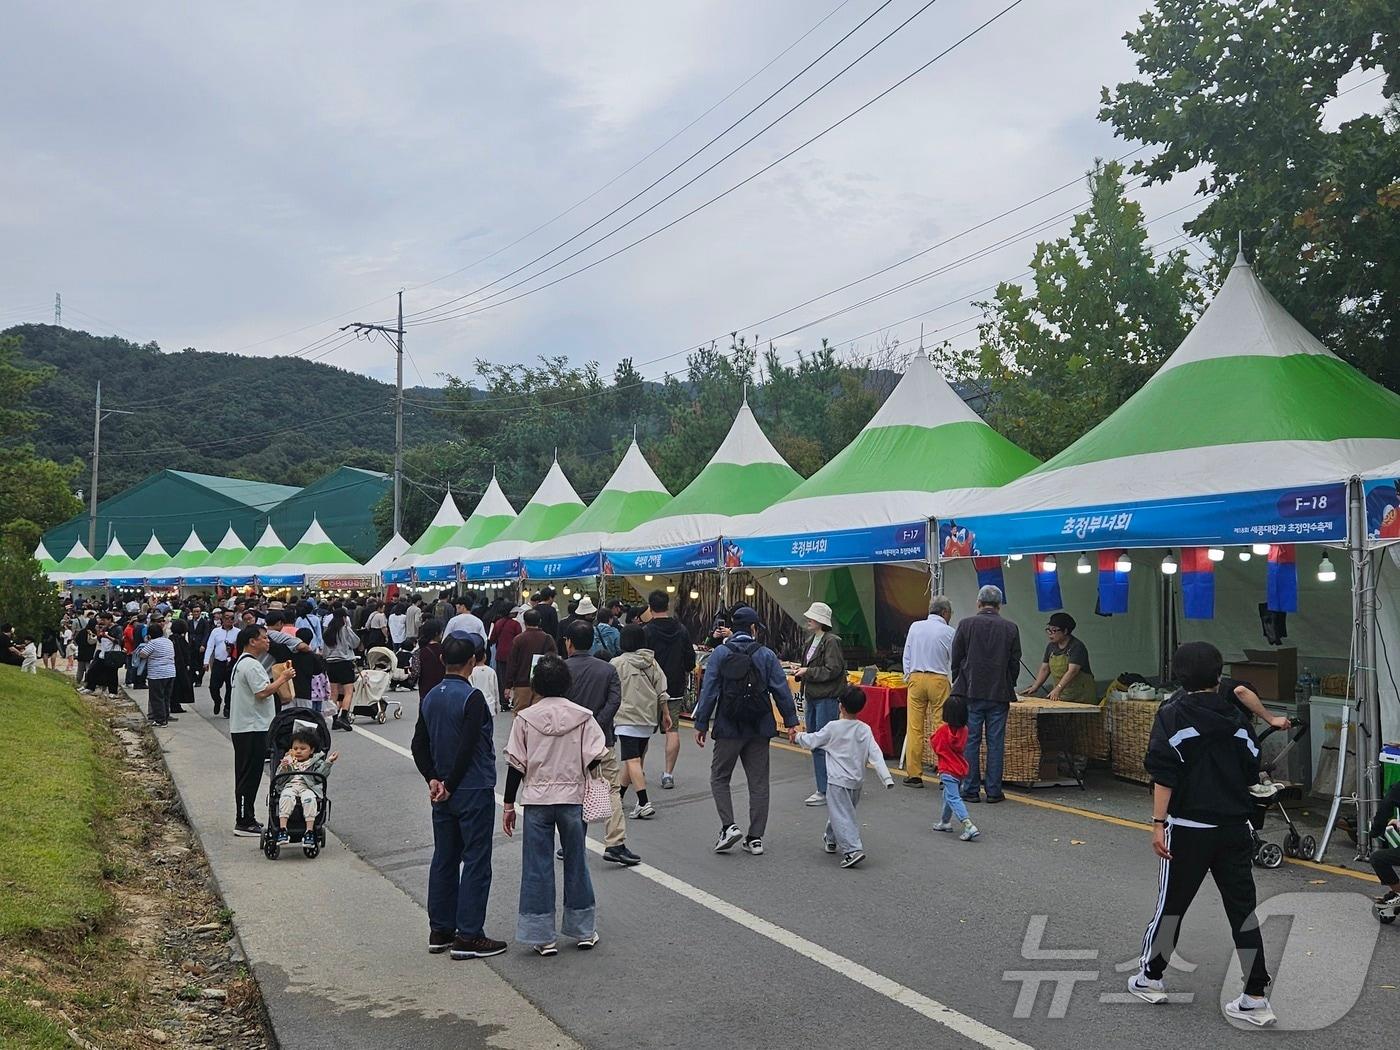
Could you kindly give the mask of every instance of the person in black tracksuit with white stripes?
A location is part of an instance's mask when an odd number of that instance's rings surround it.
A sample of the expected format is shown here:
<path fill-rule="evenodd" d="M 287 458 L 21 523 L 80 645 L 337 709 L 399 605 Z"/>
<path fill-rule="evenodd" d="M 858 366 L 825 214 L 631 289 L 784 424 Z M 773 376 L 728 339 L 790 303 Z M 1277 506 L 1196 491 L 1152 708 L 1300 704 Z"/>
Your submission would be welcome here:
<path fill-rule="evenodd" d="M 1244 994 L 1224 1006 L 1228 1016 L 1260 1027 L 1277 1022 L 1265 993 L 1271 980 L 1266 968 L 1262 938 L 1255 915 L 1256 893 L 1252 870 L 1253 842 L 1250 820 L 1256 805 L 1248 789 L 1259 780 L 1259 749 L 1253 734 L 1235 706 L 1222 697 L 1218 689 L 1223 663 L 1220 652 L 1207 642 L 1189 642 L 1177 648 L 1172 669 L 1183 690 L 1160 706 L 1151 734 L 1144 764 L 1153 781 L 1153 849 L 1160 859 L 1159 896 L 1144 938 L 1140 972 L 1129 980 L 1129 992 L 1153 1004 L 1166 1001 L 1163 973 L 1175 948 L 1182 920 L 1208 872 L 1213 878 L 1221 895 L 1245 978 Z"/>

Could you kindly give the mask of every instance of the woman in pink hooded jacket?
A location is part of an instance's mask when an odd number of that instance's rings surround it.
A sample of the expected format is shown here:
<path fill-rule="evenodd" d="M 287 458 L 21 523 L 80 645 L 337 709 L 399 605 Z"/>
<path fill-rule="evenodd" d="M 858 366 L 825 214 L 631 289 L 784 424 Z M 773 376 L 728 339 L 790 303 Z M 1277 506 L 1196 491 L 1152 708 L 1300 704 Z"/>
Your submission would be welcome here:
<path fill-rule="evenodd" d="M 557 955 L 554 847 L 556 831 L 563 848 L 564 877 L 562 935 L 576 938 L 580 949 L 592 949 L 598 942 L 595 896 L 586 863 L 585 830 L 582 809 L 588 770 L 596 767 L 607 750 L 604 734 L 590 710 L 565 699 L 572 677 L 562 658 L 550 655 L 539 658 L 531 678 L 531 688 L 539 699 L 515 717 L 506 751 L 508 766 L 502 829 L 507 836 L 515 834 L 517 794 L 525 808 L 520 897 L 516 938 L 541 956 Z"/>

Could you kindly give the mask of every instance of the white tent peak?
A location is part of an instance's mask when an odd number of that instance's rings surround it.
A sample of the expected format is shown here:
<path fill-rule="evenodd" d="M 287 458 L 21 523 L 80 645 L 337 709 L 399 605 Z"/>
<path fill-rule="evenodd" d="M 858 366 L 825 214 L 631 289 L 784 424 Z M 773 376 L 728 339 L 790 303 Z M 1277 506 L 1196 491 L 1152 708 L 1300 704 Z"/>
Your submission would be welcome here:
<path fill-rule="evenodd" d="M 603 487 L 603 491 L 669 493 L 641 451 L 635 437 L 611 477 Z"/>
<path fill-rule="evenodd" d="M 178 553 L 209 553 L 203 544 L 198 535 L 195 529 L 191 528 L 189 535 L 180 549 Z"/>
<path fill-rule="evenodd" d="M 296 545 L 307 545 L 329 543 L 333 543 L 320 524 L 314 513 L 312 521 Z"/>
<path fill-rule="evenodd" d="M 428 528 L 431 529 L 444 526 L 456 528 L 460 526 L 464 520 L 449 489 L 446 493 L 437 511 Z"/>
<path fill-rule="evenodd" d="M 884 403 L 867 424 L 865 430 L 893 426 L 916 426 L 930 428 L 953 422 L 984 422 L 949 385 L 931 359 L 923 353 L 916 353 L 909 360 L 903 375 Z"/>
<path fill-rule="evenodd" d="M 763 432 L 746 400 L 741 406 L 729 431 L 724 440 L 711 458 L 710 463 L 724 463 L 742 465 L 765 462 L 769 463 L 786 464 L 784 460 Z"/>
<path fill-rule="evenodd" d="M 90 553 L 80 539 L 77 539 L 64 559 L 65 561 L 74 558 L 89 559 L 93 558 Z"/>
<path fill-rule="evenodd" d="M 245 550 L 246 548 L 244 544 L 238 536 L 232 525 L 230 524 L 224 536 L 215 550 Z"/>
<path fill-rule="evenodd" d="M 556 458 L 531 499 L 530 503 L 543 506 L 574 504 L 582 505 L 583 502 L 565 475 Z"/>
<path fill-rule="evenodd" d="M 138 557 L 144 557 L 148 555 L 157 555 L 167 557 L 169 556 L 153 532 L 146 546 Z"/>
<path fill-rule="evenodd" d="M 269 522 L 260 537 L 253 546 L 254 550 L 266 548 L 284 548 L 285 546 L 274 531 Z"/>
<path fill-rule="evenodd" d="M 410 544 L 402 535 L 396 532 L 384 545 L 365 565 L 365 569 L 370 572 L 378 572 L 389 567 L 392 563 L 409 549 Z"/>
<path fill-rule="evenodd" d="M 516 516 L 516 512 L 501 488 L 493 470 L 492 479 L 472 514 L 484 517 Z"/>
<path fill-rule="evenodd" d="M 129 557 L 120 542 L 119 538 L 113 536 L 103 556 L 104 558 L 114 555 L 122 557 Z"/>
<path fill-rule="evenodd" d="M 1241 249 L 1215 297 L 1178 348 L 1162 365 L 1158 375 L 1178 366 L 1204 361 L 1234 357 L 1263 357 L 1282 358 L 1303 354 L 1336 357 L 1282 307 L 1260 282 Z"/>
<path fill-rule="evenodd" d="M 55 561 L 52 557 L 41 539 L 33 554 L 34 560 L 45 561 Z"/>

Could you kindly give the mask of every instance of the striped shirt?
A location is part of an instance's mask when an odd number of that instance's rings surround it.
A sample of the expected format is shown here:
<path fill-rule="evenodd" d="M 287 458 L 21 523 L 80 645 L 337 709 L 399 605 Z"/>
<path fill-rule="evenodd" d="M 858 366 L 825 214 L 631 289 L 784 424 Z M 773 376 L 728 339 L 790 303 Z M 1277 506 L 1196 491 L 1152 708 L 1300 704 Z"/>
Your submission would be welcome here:
<path fill-rule="evenodd" d="M 136 649 L 136 655 L 147 659 L 146 678 L 151 679 L 171 679 L 176 677 L 175 655 L 172 641 L 164 636 L 145 642 Z"/>

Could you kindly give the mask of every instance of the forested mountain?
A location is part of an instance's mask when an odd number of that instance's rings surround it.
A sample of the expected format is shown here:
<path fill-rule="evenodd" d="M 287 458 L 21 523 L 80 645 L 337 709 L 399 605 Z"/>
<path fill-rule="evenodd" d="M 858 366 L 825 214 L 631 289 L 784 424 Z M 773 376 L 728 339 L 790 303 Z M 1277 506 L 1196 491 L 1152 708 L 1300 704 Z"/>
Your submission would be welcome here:
<path fill-rule="evenodd" d="M 20 325 L 1 333 L 21 338 L 19 361 L 53 366 L 57 373 L 33 392 L 29 401 L 40 416 L 30 437 L 39 455 L 63 462 L 78 458 L 90 463 L 95 386 L 101 378 L 104 406 L 134 413 L 109 415 L 103 425 L 100 497 L 113 495 L 160 468 L 180 469 L 301 486 L 343 464 L 382 470 L 391 469 L 394 431 L 393 386 L 331 365 L 294 358 L 253 357 L 193 350 L 166 353 L 153 343 L 144 345 L 48 325 Z M 450 436 L 439 415 L 424 406 L 442 398 L 440 389 L 411 389 L 405 413 L 407 444 L 434 441 Z"/>

